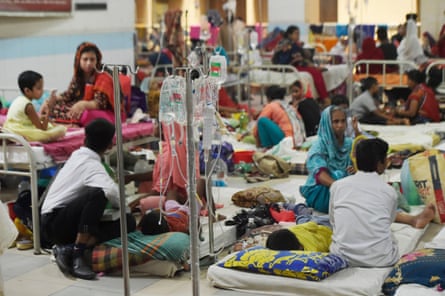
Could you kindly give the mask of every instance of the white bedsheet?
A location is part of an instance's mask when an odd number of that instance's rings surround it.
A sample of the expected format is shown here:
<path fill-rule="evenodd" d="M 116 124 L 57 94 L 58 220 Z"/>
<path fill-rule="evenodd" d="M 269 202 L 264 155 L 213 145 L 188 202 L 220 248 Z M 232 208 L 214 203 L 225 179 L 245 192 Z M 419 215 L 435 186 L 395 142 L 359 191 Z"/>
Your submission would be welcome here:
<path fill-rule="evenodd" d="M 7 148 L 7 157 L 8 163 L 13 164 L 29 164 L 30 161 L 27 154 L 25 150 L 22 146 L 9 145 Z M 53 162 L 51 157 L 44 152 L 44 148 L 40 146 L 32 146 L 31 148 L 35 157 L 37 164 L 45 164 Z M 0 163 L 4 163 L 3 153 L 0 153 Z"/>
<path fill-rule="evenodd" d="M 240 189 L 235 188 L 226 187 L 212 187 L 215 203 L 224 205 L 223 209 L 217 209 L 217 214 L 221 214 L 226 216 L 228 220 L 240 209 L 231 202 L 232 195 Z M 214 252 L 218 252 L 223 248 L 232 245 L 236 240 L 236 226 L 226 226 L 222 220 L 221 222 L 213 223 L 214 247 Z M 205 241 L 200 241 L 199 246 L 200 254 L 199 259 L 210 255 L 209 242 L 209 236 L 208 217 L 204 217 L 200 216 L 200 221 L 202 228 L 202 237 Z"/>
<path fill-rule="evenodd" d="M 324 295 L 328 296 L 337 295 L 345 296 L 349 295 L 353 296 L 362 295 L 371 296 L 380 294 L 381 287 L 386 276 L 390 272 L 391 268 L 349 268 L 342 270 L 327 278 L 319 282 L 307 281 L 277 276 L 267 275 L 252 273 L 219 267 L 215 264 L 208 269 L 207 278 L 213 286 L 221 288 L 254 293 L 260 295 L 294 295 Z M 394 223 L 392 229 L 399 244 L 399 250 L 401 254 L 412 251 L 426 229 L 416 229 L 406 225 Z"/>
<path fill-rule="evenodd" d="M 433 123 L 419 124 L 411 126 L 393 125 L 378 125 L 360 124 L 360 128 L 365 131 L 377 131 L 379 137 L 387 141 L 390 146 L 395 145 L 404 144 L 408 144 L 408 143 L 422 146 L 426 149 L 432 148 L 433 144 L 432 138 L 431 136 L 434 132 L 439 133 L 445 133 L 445 122 L 440 122 L 438 123 Z"/>

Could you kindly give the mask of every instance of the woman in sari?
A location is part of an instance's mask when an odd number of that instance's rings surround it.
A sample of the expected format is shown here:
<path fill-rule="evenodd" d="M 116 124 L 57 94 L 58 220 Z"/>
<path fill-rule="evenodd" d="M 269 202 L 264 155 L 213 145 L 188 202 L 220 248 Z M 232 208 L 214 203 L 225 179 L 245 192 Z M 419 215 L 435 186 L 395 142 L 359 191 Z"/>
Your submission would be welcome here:
<path fill-rule="evenodd" d="M 439 122 L 441 118 L 439 105 L 432 88 L 425 83 L 425 74 L 417 70 L 412 70 L 407 73 L 408 81 L 408 87 L 412 90 L 402 109 L 395 109 L 395 116 L 403 118 L 408 118 L 412 124 L 431 122 Z"/>
<path fill-rule="evenodd" d="M 95 44 L 88 42 L 84 42 L 78 46 L 75 57 L 74 64 L 74 74 L 67 91 L 64 92 L 50 100 L 46 101 L 42 106 L 42 112 L 45 112 L 57 122 L 70 123 L 84 126 L 96 118 L 104 118 L 114 123 L 114 95 L 113 80 L 110 74 L 105 71 L 102 72 L 102 54 Z M 123 120 L 125 118 L 124 105 L 121 110 Z"/>
<path fill-rule="evenodd" d="M 300 192 L 305 199 L 308 206 L 316 210 L 324 213 L 328 213 L 330 196 L 329 189 L 334 181 L 345 177 L 354 172 L 350 156 L 352 145 L 352 138 L 345 137 L 346 121 L 346 113 L 344 109 L 338 106 L 330 106 L 322 112 L 320 123 L 318 130 L 318 138 L 312 145 L 308 153 L 306 164 L 309 174 L 305 184 L 300 187 Z M 352 124 L 357 125 L 356 120 Z"/>
<path fill-rule="evenodd" d="M 295 147 L 301 146 L 305 138 L 305 131 L 303 122 L 298 116 L 292 106 L 284 102 L 285 89 L 275 85 L 272 85 L 266 91 L 266 95 L 268 100 L 268 104 L 264 106 L 258 117 L 257 124 L 254 128 L 253 133 L 258 147 L 271 147 L 277 144 L 286 137 L 292 137 L 294 142 Z"/>

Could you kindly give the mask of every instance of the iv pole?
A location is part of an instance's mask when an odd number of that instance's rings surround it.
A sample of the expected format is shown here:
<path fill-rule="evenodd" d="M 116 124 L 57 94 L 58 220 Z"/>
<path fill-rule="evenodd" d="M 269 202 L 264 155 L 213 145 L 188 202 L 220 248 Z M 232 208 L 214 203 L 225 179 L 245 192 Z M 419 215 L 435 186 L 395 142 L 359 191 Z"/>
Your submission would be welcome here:
<path fill-rule="evenodd" d="M 119 84 L 119 69 L 124 67 L 129 68 L 129 72 L 134 74 L 128 65 L 108 65 L 108 64 L 103 67 L 109 66 L 112 67 L 112 74 L 114 90 L 115 121 L 116 131 L 117 162 L 118 182 L 119 187 L 120 213 L 121 242 L 122 246 L 122 269 L 124 289 L 124 295 L 126 296 L 130 295 L 130 281 L 129 270 L 128 247 L 127 227 L 126 212 L 126 205 L 124 181 L 123 149 L 122 143 L 121 114 L 121 96 Z"/>
<path fill-rule="evenodd" d="M 347 63 L 349 71 L 349 74 L 347 78 L 347 94 L 350 103 L 352 102 L 353 92 L 353 76 L 352 72 L 353 62 L 353 54 L 352 50 L 353 44 L 353 35 L 355 24 L 355 18 L 352 11 L 350 1 L 348 1 L 348 8 L 347 6 L 349 16 L 348 35 L 348 49 L 349 47 L 348 54 Z M 357 9 L 357 1 L 355 1 L 354 5 L 354 9 Z"/>
<path fill-rule="evenodd" d="M 187 163 L 188 185 L 187 191 L 190 202 L 190 225 L 191 269 L 193 292 L 193 296 L 198 296 L 199 294 L 200 269 L 199 262 L 199 245 L 198 220 L 199 218 L 197 204 L 195 201 L 196 195 L 196 184 L 195 161 L 195 144 L 193 134 L 193 116 L 194 110 L 193 106 L 192 89 L 191 72 L 189 68 L 186 72 L 186 96 L 187 134 Z"/>

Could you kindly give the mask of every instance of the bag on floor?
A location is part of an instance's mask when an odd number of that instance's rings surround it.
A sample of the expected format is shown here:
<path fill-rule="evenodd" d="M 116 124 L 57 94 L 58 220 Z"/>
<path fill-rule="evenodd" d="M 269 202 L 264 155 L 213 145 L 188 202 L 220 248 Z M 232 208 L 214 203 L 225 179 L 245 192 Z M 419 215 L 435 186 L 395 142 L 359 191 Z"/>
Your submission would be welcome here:
<path fill-rule="evenodd" d="M 445 184 L 445 157 L 437 150 L 428 150 L 415 155 L 409 158 L 409 165 L 412 179 L 422 200 L 423 200 L 425 204 L 434 204 L 436 209 L 435 214 L 434 222 L 439 223 L 445 223 L 445 200 L 444 196 Z"/>
<path fill-rule="evenodd" d="M 251 188 L 236 192 L 231 198 L 233 203 L 238 206 L 242 207 L 251 208 L 261 204 L 268 204 L 280 202 L 285 202 L 285 199 L 280 191 L 272 188 L 266 187 L 253 187 Z"/>
<path fill-rule="evenodd" d="M 4 204 L 1 201 L 0 206 L 0 255 L 2 254 L 4 250 L 8 248 L 13 242 L 16 238 L 18 234 L 18 232 L 14 224 L 11 220 L 7 210 Z"/>
<path fill-rule="evenodd" d="M 281 158 L 277 156 L 260 152 L 256 152 L 253 156 L 253 160 L 255 164 L 259 171 L 263 173 L 272 177 L 279 178 L 283 178 L 288 177 L 290 171 L 292 167 L 291 164 L 285 161 Z"/>

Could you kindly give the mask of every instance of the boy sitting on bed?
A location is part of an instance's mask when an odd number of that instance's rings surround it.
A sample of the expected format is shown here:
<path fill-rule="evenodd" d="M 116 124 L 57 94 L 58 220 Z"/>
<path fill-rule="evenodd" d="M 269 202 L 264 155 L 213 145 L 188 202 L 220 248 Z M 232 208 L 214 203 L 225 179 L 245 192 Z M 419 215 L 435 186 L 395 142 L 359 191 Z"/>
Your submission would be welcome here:
<path fill-rule="evenodd" d="M 380 138 L 360 140 L 356 148 L 356 153 L 358 172 L 355 174 L 334 182 L 330 189 L 330 199 L 329 212 L 330 222 L 333 228 L 332 242 L 330 246 L 330 252 L 341 256 L 347 260 L 350 266 L 363 267 L 386 267 L 395 264 L 399 258 L 398 246 L 391 232 L 391 224 L 395 222 L 404 223 L 416 228 L 424 228 L 434 217 L 435 207 L 431 204 L 426 206 L 420 214 L 413 216 L 397 211 L 397 194 L 394 188 L 385 182 L 380 176 L 384 171 L 387 165 L 387 156 L 388 144 Z"/>
<path fill-rule="evenodd" d="M 116 208 L 120 207 L 118 186 L 107 172 L 101 161 L 101 157 L 112 145 L 112 141 L 115 131 L 114 125 L 105 119 L 99 118 L 94 120 L 85 127 L 85 145 L 73 153 L 57 174 L 54 181 L 50 186 L 41 210 L 42 234 L 46 240 L 56 244 L 53 250 L 59 269 L 64 273 L 69 273 L 76 277 L 89 280 L 94 279 L 96 275 L 85 261 L 83 256 L 85 249 L 91 248 L 100 243 L 120 236 L 120 220 L 101 221 L 105 209 L 108 203 Z M 135 221 L 131 214 L 127 214 L 127 232 L 135 231 L 136 226 Z"/>
<path fill-rule="evenodd" d="M 35 109 L 32 103 L 32 100 L 38 100 L 43 94 L 43 86 L 44 82 L 41 74 L 34 71 L 23 71 L 18 78 L 18 84 L 22 95 L 17 97 L 9 108 L 6 120 L 3 127 L 4 129 L 22 136 L 29 141 L 36 141 L 45 142 L 54 141 L 64 136 L 66 132 L 66 127 L 53 124 L 48 118 L 47 114 L 38 114 Z M 51 93 L 51 98 L 55 96 L 54 92 Z"/>

